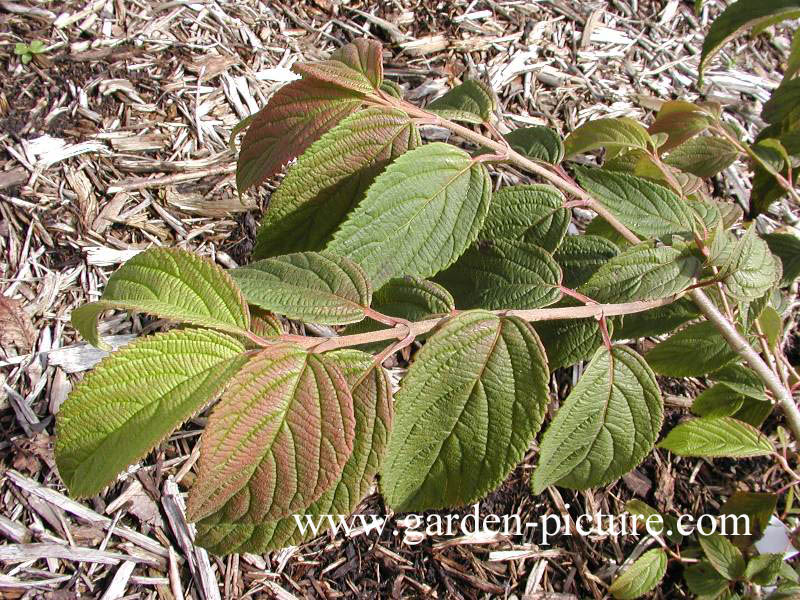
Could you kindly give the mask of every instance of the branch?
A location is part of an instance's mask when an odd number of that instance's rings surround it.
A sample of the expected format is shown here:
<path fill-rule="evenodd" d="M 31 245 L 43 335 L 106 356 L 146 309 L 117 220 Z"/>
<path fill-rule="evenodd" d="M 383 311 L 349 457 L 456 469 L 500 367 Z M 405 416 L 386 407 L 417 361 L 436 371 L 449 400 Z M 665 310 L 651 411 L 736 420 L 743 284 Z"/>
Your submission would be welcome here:
<path fill-rule="evenodd" d="M 713 323 L 732 348 L 736 351 L 761 378 L 783 409 L 788 425 L 796 440 L 800 440 L 800 411 L 789 390 L 785 388 L 776 375 L 733 325 L 730 321 L 727 320 L 703 291 L 699 289 L 693 289 L 689 294 L 706 318 Z"/>
<path fill-rule="evenodd" d="M 535 309 L 503 310 L 491 311 L 495 314 L 503 316 L 514 316 L 529 322 L 571 319 L 608 317 L 642 312 L 670 304 L 682 296 L 679 294 L 655 300 L 615 304 L 592 304 L 583 306 Z M 410 323 L 403 326 L 332 338 L 322 338 L 291 336 L 279 336 L 282 341 L 290 341 L 314 352 L 324 352 L 336 349 L 397 339 L 410 335 L 416 337 L 430 331 L 446 319 L 457 313 L 453 313 L 444 316 Z"/>

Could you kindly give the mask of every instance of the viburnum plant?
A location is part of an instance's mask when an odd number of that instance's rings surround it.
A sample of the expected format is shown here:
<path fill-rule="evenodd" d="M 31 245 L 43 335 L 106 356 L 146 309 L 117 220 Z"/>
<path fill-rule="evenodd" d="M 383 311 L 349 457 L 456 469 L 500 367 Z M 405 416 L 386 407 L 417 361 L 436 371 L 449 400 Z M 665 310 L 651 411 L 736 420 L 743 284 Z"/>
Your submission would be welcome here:
<path fill-rule="evenodd" d="M 749 145 L 713 102 L 665 101 L 649 130 L 630 118 L 598 118 L 578 127 L 564 141 L 547 127 L 526 127 L 499 134 L 494 93 L 479 80 L 467 80 L 422 109 L 406 101 L 399 87 L 383 77 L 381 44 L 360 38 L 321 61 L 293 65 L 300 78 L 279 89 L 262 110 L 236 128 L 244 134 L 235 177 L 240 193 L 274 176 L 296 158 L 271 198 L 250 265 L 227 271 L 186 251 L 157 248 L 137 254 L 110 277 L 101 299 L 74 310 L 71 322 L 89 342 L 102 347 L 97 320 L 108 309 L 148 313 L 183 325 L 140 339 L 110 355 L 76 387 L 58 415 L 56 457 L 61 477 L 75 497 L 96 494 L 165 439 L 173 430 L 219 397 L 202 435 L 197 473 L 188 496 L 188 516 L 197 523 L 199 543 L 218 553 L 267 551 L 303 541 L 294 515 L 350 514 L 376 479 L 387 506 L 399 512 L 462 506 L 479 500 L 503 482 L 535 442 L 553 401 L 548 388 L 552 371 L 588 360 L 576 385 L 539 437 L 531 492 L 540 495 L 549 485 L 581 490 L 611 484 L 643 461 L 656 444 L 680 456 L 725 457 L 773 456 L 791 474 L 791 463 L 773 443 L 783 432 L 759 430 L 776 403 L 795 439 L 800 439 L 800 413 L 791 395 L 800 380 L 780 349 L 790 322 L 786 289 L 800 274 L 800 240 L 789 232 L 760 235 L 735 204 L 711 198 L 703 181 L 745 156 L 756 165 L 753 214 L 784 193 L 795 199 L 800 82 L 788 76 L 764 108 L 765 133 Z M 694 400 L 690 417 L 659 439 L 664 411 L 656 373 L 675 377 L 706 376 L 710 385 Z M 640 587 L 643 571 L 653 587 L 667 567 L 667 545 L 636 562 L 628 579 Z M 753 21 L 723 16 L 711 29 L 701 65 L 732 35 Z M 395 395 L 383 363 L 396 351 L 417 346 Z M 583 234 L 568 235 L 572 207 L 597 213 Z M 329 336 L 289 334 L 287 320 L 328 326 Z M 453 143 L 424 143 L 419 131 L 429 125 L 450 130 Z M 494 188 L 491 171 L 541 181 Z M 635 341 L 648 336 L 661 339 L 644 357 Z M 623 579 L 614 595 L 634 598 Z M 603 149 L 602 167 L 586 156 Z"/>

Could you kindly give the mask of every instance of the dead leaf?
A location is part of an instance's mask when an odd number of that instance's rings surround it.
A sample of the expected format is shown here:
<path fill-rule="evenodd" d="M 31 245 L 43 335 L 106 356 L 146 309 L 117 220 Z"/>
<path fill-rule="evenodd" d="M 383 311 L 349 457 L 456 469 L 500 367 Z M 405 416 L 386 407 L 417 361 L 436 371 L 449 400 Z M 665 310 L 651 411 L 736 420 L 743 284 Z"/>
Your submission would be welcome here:
<path fill-rule="evenodd" d="M 37 335 L 29 315 L 22 308 L 22 303 L 18 300 L 0 296 L 0 347 L 5 349 L 12 345 L 26 351 L 31 350 L 36 340 Z"/>

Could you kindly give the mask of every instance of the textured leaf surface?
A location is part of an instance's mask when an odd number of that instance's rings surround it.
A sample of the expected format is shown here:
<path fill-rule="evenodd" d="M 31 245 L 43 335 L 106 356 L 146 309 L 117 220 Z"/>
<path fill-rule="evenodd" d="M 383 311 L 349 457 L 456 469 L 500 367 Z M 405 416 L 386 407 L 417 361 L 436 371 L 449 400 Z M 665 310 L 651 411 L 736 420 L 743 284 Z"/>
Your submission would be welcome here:
<path fill-rule="evenodd" d="M 647 241 L 633 247 L 604 263 L 580 289 L 582 293 L 601 303 L 657 299 L 673 295 L 686 289 L 700 270 L 700 261 L 691 253 L 666 246 L 655 246 L 655 242 Z"/>
<path fill-rule="evenodd" d="M 729 580 L 737 580 L 745 573 L 745 564 L 744 559 L 741 553 L 728 539 L 717 533 L 709 535 L 702 535 L 698 536 L 698 540 L 707 558 L 714 569 L 721 575 Z"/>
<path fill-rule="evenodd" d="M 633 564 L 614 580 L 608 591 L 618 600 L 631 600 L 641 597 L 656 587 L 662 579 L 667 569 L 668 558 L 665 551 L 659 548 L 648 551 L 638 558 Z"/>
<path fill-rule="evenodd" d="M 391 388 L 387 373 L 375 364 L 371 355 L 355 350 L 340 350 L 325 354 L 326 358 L 337 365 L 350 386 L 354 404 L 355 436 L 353 451 L 346 463 L 339 481 L 303 511 L 303 515 L 314 518 L 324 515 L 348 515 L 353 511 L 369 489 L 381 462 L 391 426 L 392 410 Z M 218 514 L 198 523 L 198 543 L 216 554 L 252 552 L 258 554 L 300 543 L 314 535 L 310 532 L 302 533 L 292 515 L 279 520 L 256 524 L 237 524 L 217 522 Z"/>
<path fill-rule="evenodd" d="M 539 463 L 534 473 L 532 484 L 534 494 L 540 494 L 547 487 L 554 484 L 574 489 L 583 489 L 606 484 L 617 479 L 638 465 L 651 450 L 659 433 L 663 416 L 662 401 L 658 385 L 651 370 L 640 356 L 626 347 L 616 346 L 610 352 L 604 347 L 599 349 L 546 431 L 540 445 Z"/>
<path fill-rule="evenodd" d="M 762 586 L 774 584 L 785 558 L 780 554 L 764 554 L 754 556 L 748 561 L 744 575 L 746 580 Z"/>
<path fill-rule="evenodd" d="M 651 142 L 650 136 L 644 128 L 634 120 L 624 117 L 620 118 L 608 118 L 592 120 L 582 125 L 568 135 L 564 143 L 565 155 L 568 158 L 600 148 L 616 151 L 632 148 L 649 149 Z"/>
<path fill-rule="evenodd" d="M 702 561 L 691 565 L 684 570 L 684 578 L 690 591 L 702 598 L 718 598 L 721 593 L 728 588 L 728 581 L 724 578 L 706 561 Z"/>
<path fill-rule="evenodd" d="M 744 402 L 744 397 L 725 385 L 721 384 L 717 384 L 705 390 L 694 399 L 691 408 L 692 413 L 698 416 L 705 417 L 725 417 L 735 415 L 737 411 L 741 408 Z"/>
<path fill-rule="evenodd" d="M 768 400 L 764 391 L 764 384 L 759 376 L 752 370 L 742 365 L 733 364 L 722 368 L 718 371 L 711 373 L 708 377 L 713 380 L 724 384 L 729 388 L 741 394 L 763 402 Z"/>
<path fill-rule="evenodd" d="M 493 91 L 485 83 L 474 79 L 465 81 L 428 105 L 426 109 L 448 119 L 479 124 L 489 122 L 496 104 Z"/>
<path fill-rule="evenodd" d="M 726 8 L 721 15 L 714 20 L 703 42 L 699 71 L 701 77 L 708 64 L 709 60 L 729 41 L 734 37 L 742 33 L 745 29 L 757 27 L 763 22 L 774 18 L 780 15 L 790 15 L 800 9 L 800 0 L 738 0 Z"/>
<path fill-rule="evenodd" d="M 615 244 L 604 238 L 592 235 L 571 235 L 565 237 L 562 243 L 554 253 L 554 258 L 561 268 L 563 273 L 563 285 L 575 289 L 585 282 L 606 262 L 618 254 L 619 250 Z"/>
<path fill-rule="evenodd" d="M 626 226 L 636 233 L 645 236 L 660 236 L 691 231 L 695 218 L 695 214 L 684 201 L 667 188 L 643 178 L 623 173 L 598 169 L 576 168 L 576 174 L 581 185 L 617 217 Z"/>
<path fill-rule="evenodd" d="M 558 164 L 563 160 L 565 151 L 560 136 L 553 130 L 544 126 L 532 126 L 515 129 L 503 136 L 507 141 L 513 150 L 531 159 L 543 161 L 552 164 Z"/>
<path fill-rule="evenodd" d="M 406 276 L 390 280 L 374 293 L 371 308 L 383 314 L 403 318 L 410 321 L 416 321 L 425 319 L 435 314 L 447 314 L 455 309 L 455 302 L 451 294 L 439 284 L 415 276 Z M 387 326 L 368 318 L 347 328 L 345 334 L 353 334 L 385 328 Z"/>
<path fill-rule="evenodd" d="M 490 207 L 479 236 L 483 240 L 519 240 L 535 244 L 552 253 L 559 245 L 563 239 L 570 221 L 570 211 L 563 207 L 564 197 L 555 187 L 544 185 L 516 185 L 503 187 L 493 195 Z"/>
<path fill-rule="evenodd" d="M 258 259 L 306 251 L 322 251 L 330 241 L 334 233 L 352 210 L 363 200 L 369 187 L 384 168 L 386 163 L 382 161 L 365 168 L 343 179 L 337 183 L 323 190 L 312 199 L 280 217 L 271 218 L 269 212 L 259 231 L 253 253 L 253 258 Z"/>
<path fill-rule="evenodd" d="M 205 330 L 189 329 L 172 331 L 142 338 L 107 357 L 77 385 L 59 411 L 57 422 L 56 460 L 61 478 L 74 496 L 89 496 L 97 493 L 127 467 L 143 457 L 184 421 L 200 410 L 213 399 L 244 362 L 244 347 L 240 342 L 221 333 Z"/>
<path fill-rule="evenodd" d="M 736 360 L 738 356 L 730 347 L 712 323 L 706 321 L 692 324 L 660 343 L 647 353 L 646 357 L 648 362 L 655 372 L 660 374 L 679 377 L 684 376 L 700 376 L 717 370 Z M 686 359 L 691 356 L 691 360 Z"/>
<path fill-rule="evenodd" d="M 287 344 L 277 344 L 257 353 L 237 374 L 211 415 L 202 437 L 198 474 L 189 496 L 188 515 L 193 521 L 218 512 L 221 521 L 233 523 L 254 523 L 281 518 L 303 509 L 317 499 L 340 478 L 345 464 L 353 450 L 355 427 L 353 400 L 346 380 L 334 361 Z"/>
<path fill-rule="evenodd" d="M 380 42 L 359 38 L 352 43 L 346 45 L 334 52 L 328 60 L 300 63 L 295 63 L 291 68 L 305 77 L 312 78 L 363 93 L 367 93 L 377 90 L 381 85 L 383 79 L 382 48 Z"/>
<path fill-rule="evenodd" d="M 603 342 L 602 336 L 597 320 L 589 318 L 582 319 L 563 319 L 533 323 L 534 328 L 539 336 L 546 351 L 550 370 L 572 366 L 578 362 L 589 359 Z M 562 301 L 558 305 L 564 305 L 568 302 Z M 610 321 L 608 327 L 613 332 Z M 577 303 L 571 301 L 572 306 Z"/>
<path fill-rule="evenodd" d="M 755 225 L 751 225 L 733 249 L 719 271 L 719 276 L 724 278 L 723 281 L 729 294 L 742 301 L 754 300 L 762 296 L 775 284 L 779 281 L 781 275 L 779 261 L 773 257 L 766 242 L 756 234 Z"/>
<path fill-rule="evenodd" d="M 792 234 L 780 233 L 772 233 L 763 236 L 771 252 L 781 260 L 783 274 L 781 280 L 781 285 L 789 285 L 800 276 L 800 239 Z"/>
<path fill-rule="evenodd" d="M 768 439 L 754 427 L 729 417 L 705 418 L 688 420 L 673 428 L 663 440 L 659 443 L 659 447 L 669 450 L 675 454 L 682 456 L 713 457 L 732 457 L 736 458 L 766 455 L 772 453 L 774 449 Z"/>
<path fill-rule="evenodd" d="M 419 510 L 463 505 L 477 500 L 500 484 L 522 458 L 540 427 L 548 399 L 547 387 L 548 375 L 547 361 L 537 336 L 528 324 L 516 318 L 501 318 L 483 311 L 471 311 L 450 319 L 434 333 L 416 356 L 397 395 L 395 422 L 390 437 L 381 480 L 382 490 L 388 504 L 398 511 Z"/>
<path fill-rule="evenodd" d="M 211 262 L 183 250 L 156 248 L 145 251 L 131 258 L 110 277 L 100 301 L 87 304 L 72 312 L 72 323 L 92 345 L 101 346 L 96 321 L 105 310 L 114 309 L 142 312 L 160 317 L 235 333 L 248 330 L 250 320 L 248 309 L 241 292 L 226 272 Z"/>
<path fill-rule="evenodd" d="M 671 151 L 663 162 L 682 171 L 694 174 L 699 177 L 710 177 L 715 175 L 731 165 L 739 156 L 739 150 L 727 140 L 721 137 L 706 136 L 692 138 Z"/>
<path fill-rule="evenodd" d="M 284 165 L 301 154 L 319 137 L 334 126 L 343 118 L 356 110 L 363 98 L 360 93 L 322 82 L 308 79 L 302 79 L 290 83 L 279 89 L 270 99 L 267 105 L 255 114 L 243 139 L 237 164 L 236 181 L 240 193 L 278 173 Z"/>
<path fill-rule="evenodd" d="M 374 285 L 378 288 L 391 278 L 405 275 L 430 276 L 451 265 L 476 238 L 488 209 L 491 193 L 491 182 L 484 166 L 474 162 L 464 151 L 444 143 L 432 143 L 409 151 L 396 160 L 375 180 L 364 199 L 336 233 L 327 248 L 335 254 L 349 257 L 361 265 Z"/>
<path fill-rule="evenodd" d="M 374 107 L 365 109 L 347 117 L 311 145 L 288 171 L 277 191 L 271 196 L 265 226 L 284 219 L 327 189 L 375 162 L 392 160 L 419 144 L 419 133 L 406 114 L 398 110 Z"/>
<path fill-rule="evenodd" d="M 535 245 L 522 242 L 498 241 L 483 243 L 472 247 L 451 267 L 437 276 L 436 280 L 452 293 L 459 308 L 483 308 L 488 309 L 521 308 L 536 308 L 549 305 L 557 301 L 562 296 L 558 287 L 561 280 L 561 270 L 550 254 Z"/>
<path fill-rule="evenodd" d="M 644 312 L 625 315 L 622 320 L 622 324 L 617 326 L 613 335 L 614 339 L 635 339 L 665 334 L 673 331 L 686 322 L 700 316 L 700 313 L 695 304 L 688 298 L 681 298 L 671 304 Z"/>
<path fill-rule="evenodd" d="M 302 252 L 266 259 L 229 271 L 243 291 L 248 302 L 264 309 L 292 318 L 327 324 L 345 324 L 359 321 L 364 318 L 364 309 L 370 305 L 372 292 L 370 284 L 360 267 L 348 259 L 328 253 Z"/>

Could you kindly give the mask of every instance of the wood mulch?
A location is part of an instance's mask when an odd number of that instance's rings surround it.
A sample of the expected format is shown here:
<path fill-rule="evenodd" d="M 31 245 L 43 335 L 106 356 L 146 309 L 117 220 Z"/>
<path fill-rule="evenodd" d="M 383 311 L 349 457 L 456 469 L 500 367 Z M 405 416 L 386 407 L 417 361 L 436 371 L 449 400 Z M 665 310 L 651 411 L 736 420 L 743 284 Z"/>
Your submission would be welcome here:
<path fill-rule="evenodd" d="M 663 99 L 704 97 L 724 103 L 727 117 L 750 135 L 759 128 L 759 108 L 777 84 L 790 41 L 789 29 L 730 44 L 714 62 L 701 97 L 695 84 L 702 36 L 722 3 L 708 0 L 698 16 L 687 1 L 617 0 L 606 2 L 456 0 L 452 2 L 315 0 L 306 2 L 193 0 L 70 0 L 66 2 L 0 0 L 0 332 L 0 597 L 19 598 L 327 598 L 486 598 L 549 599 L 602 598 L 617 569 L 633 552 L 641 553 L 650 542 L 628 536 L 562 536 L 546 547 L 532 537 L 413 535 L 406 521 L 388 513 L 376 493 L 364 500 L 360 513 L 388 517 L 384 534 L 323 535 L 307 544 L 264 555 L 211 556 L 193 544 L 194 530 L 185 520 L 184 495 L 192 477 L 204 415 L 195 418 L 99 496 L 79 502 L 68 498 L 55 470 L 52 451 L 55 415 L 72 387 L 103 354 L 82 341 L 68 322 L 72 309 L 98 297 L 113 269 L 144 248 L 160 245 L 190 249 L 228 268 L 247 262 L 271 184 L 240 199 L 234 185 L 235 154 L 227 147 L 232 126 L 261 106 L 292 74 L 288 69 L 296 60 L 318 58 L 356 36 L 374 37 L 386 43 L 386 76 L 406 87 L 408 98 L 424 104 L 467 75 L 486 79 L 501 98 L 504 129 L 533 124 L 549 125 L 564 134 L 591 118 L 622 115 L 647 120 Z M 787 480 L 766 461 L 716 461 L 676 459 L 658 450 L 634 472 L 609 488 L 581 493 L 563 490 L 532 497 L 528 484 L 534 451 L 500 489 L 481 503 L 481 514 L 518 515 L 524 524 L 547 514 L 622 513 L 625 501 L 636 496 L 668 512 L 713 513 L 734 489 L 777 490 Z M 116 347 L 165 323 L 120 313 L 102 323 L 101 332 Z M 716 194 L 745 202 L 748 196 L 747 166 L 738 162 L 715 180 Z M 704 382 L 665 383 L 671 397 L 669 426 L 675 423 Z M 798 207 L 780 204 L 758 220 L 763 230 L 798 223 Z M 672 565 L 655 598 L 689 597 L 680 584 L 680 565 Z M 15 43 L 43 40 L 47 50 L 25 66 L 14 53 Z M 553 390 L 562 399 L 579 373 L 577 368 L 554 379 Z M 431 140 L 445 132 L 430 130 Z"/>

